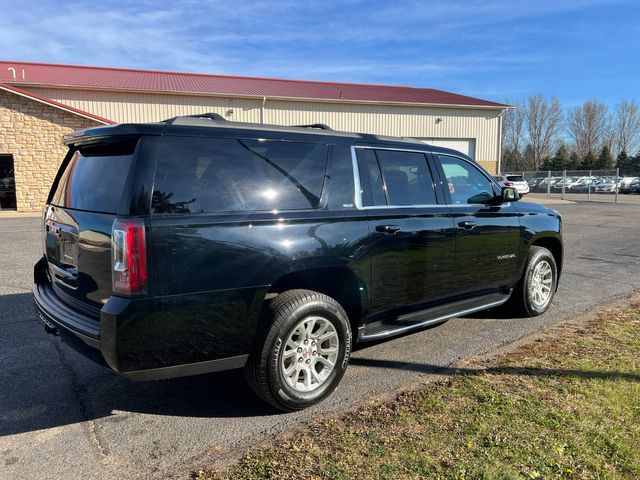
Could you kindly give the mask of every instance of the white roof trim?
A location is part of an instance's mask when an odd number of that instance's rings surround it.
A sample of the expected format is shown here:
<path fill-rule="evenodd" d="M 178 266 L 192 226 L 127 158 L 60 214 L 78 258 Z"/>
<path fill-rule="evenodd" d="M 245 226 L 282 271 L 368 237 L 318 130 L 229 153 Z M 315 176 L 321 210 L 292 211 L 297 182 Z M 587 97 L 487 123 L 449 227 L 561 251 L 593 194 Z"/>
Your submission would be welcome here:
<path fill-rule="evenodd" d="M 46 101 L 45 99 L 38 97 L 34 95 L 30 95 L 26 92 L 17 91 L 11 88 L 8 88 L 0 84 L 0 89 L 7 92 L 53 107 L 81 117 L 95 121 L 105 125 L 109 125 L 110 123 L 104 120 L 99 119 L 87 113 L 88 114 L 81 113 L 81 112 L 64 106 L 56 102 L 52 101 Z"/>

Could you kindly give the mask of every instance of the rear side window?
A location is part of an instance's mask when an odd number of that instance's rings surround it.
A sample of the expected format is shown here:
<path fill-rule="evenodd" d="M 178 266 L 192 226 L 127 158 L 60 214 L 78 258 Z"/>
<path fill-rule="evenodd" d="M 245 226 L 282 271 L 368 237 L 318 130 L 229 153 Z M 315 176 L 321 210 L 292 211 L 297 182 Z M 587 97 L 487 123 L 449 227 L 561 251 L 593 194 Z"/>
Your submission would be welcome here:
<path fill-rule="evenodd" d="M 197 138 L 189 137 L 167 137 L 159 154 L 152 200 L 152 211 L 157 214 L 176 213 L 209 213 L 254 210 L 288 210 L 318 208 L 327 165 L 327 145 L 319 144 L 264 140 Z"/>
<path fill-rule="evenodd" d="M 424 153 L 389 150 L 357 149 L 357 154 L 363 206 L 390 205 L 400 206 L 407 205 L 432 205 L 437 203 L 432 177 Z"/>
<path fill-rule="evenodd" d="M 54 186 L 51 203 L 59 207 L 105 213 L 117 213 L 133 161 L 137 139 L 109 144 L 83 147 L 75 151 L 70 159 L 66 164 L 58 181 Z"/>

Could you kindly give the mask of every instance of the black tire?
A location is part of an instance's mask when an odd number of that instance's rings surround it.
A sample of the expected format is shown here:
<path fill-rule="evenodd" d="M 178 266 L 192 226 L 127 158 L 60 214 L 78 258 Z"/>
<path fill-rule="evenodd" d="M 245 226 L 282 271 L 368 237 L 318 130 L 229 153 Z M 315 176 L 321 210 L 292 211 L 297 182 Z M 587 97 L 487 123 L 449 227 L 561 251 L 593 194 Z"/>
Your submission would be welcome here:
<path fill-rule="evenodd" d="M 264 401 L 283 411 L 294 411 L 303 409 L 318 403 L 332 393 L 344 375 L 349 361 L 351 349 L 351 329 L 347 315 L 341 305 L 329 296 L 314 291 L 297 289 L 281 293 L 265 307 L 261 320 L 261 324 L 253 350 L 245 367 L 245 376 L 250 387 Z M 298 391 L 287 383 L 281 370 L 281 356 L 284 352 L 287 339 L 293 329 L 307 317 L 318 316 L 329 321 L 335 329 L 338 339 L 337 359 L 332 371 L 323 383 L 314 390 L 307 392 Z"/>
<path fill-rule="evenodd" d="M 509 304 L 510 310 L 514 311 L 523 316 L 530 317 L 541 315 L 549 308 L 555 294 L 558 279 L 556 263 L 552 253 L 546 248 L 538 246 L 533 246 L 529 251 L 525 270 L 522 277 L 514 289 Z M 533 300 L 529 287 L 534 278 L 533 274 L 537 265 L 543 261 L 547 262 L 551 268 L 552 274 L 552 281 L 550 295 L 544 305 L 537 305 Z"/>

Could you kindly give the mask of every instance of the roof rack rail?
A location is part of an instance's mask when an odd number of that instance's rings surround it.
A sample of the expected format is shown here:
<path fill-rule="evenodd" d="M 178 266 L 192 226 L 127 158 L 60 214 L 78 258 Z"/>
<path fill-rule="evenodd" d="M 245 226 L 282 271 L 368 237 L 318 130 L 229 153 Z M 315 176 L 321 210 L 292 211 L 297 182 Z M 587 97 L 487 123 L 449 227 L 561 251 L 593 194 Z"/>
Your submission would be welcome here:
<path fill-rule="evenodd" d="M 326 130 L 333 130 L 333 129 L 325 124 L 319 123 L 315 123 L 317 124 L 298 125 L 294 125 L 291 127 L 308 128 L 312 128 Z"/>
<path fill-rule="evenodd" d="M 183 115 L 174 117 L 163 121 L 163 123 L 170 125 L 174 123 L 177 119 L 182 118 L 207 118 L 211 120 L 218 121 L 226 121 L 226 119 L 220 115 L 216 113 L 202 113 L 204 114 Z"/>

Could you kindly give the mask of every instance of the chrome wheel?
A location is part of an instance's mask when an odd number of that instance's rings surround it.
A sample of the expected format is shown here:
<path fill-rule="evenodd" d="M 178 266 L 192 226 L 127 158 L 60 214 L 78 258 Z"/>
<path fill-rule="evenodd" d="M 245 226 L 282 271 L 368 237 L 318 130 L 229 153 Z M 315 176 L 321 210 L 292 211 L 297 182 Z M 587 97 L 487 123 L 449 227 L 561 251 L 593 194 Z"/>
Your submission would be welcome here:
<path fill-rule="evenodd" d="M 306 318 L 297 324 L 289 333 L 281 356 L 280 365 L 281 373 L 287 384 L 296 391 L 303 392 L 310 392 L 321 386 L 327 379 L 334 369 L 338 356 L 339 346 L 339 339 L 336 329 L 330 321 L 322 317 L 313 316 Z"/>
<path fill-rule="evenodd" d="M 528 291 L 530 300 L 535 307 L 539 309 L 545 308 L 552 296 L 553 280 L 553 271 L 551 265 L 545 260 L 541 260 L 535 267 L 530 279 Z"/>

